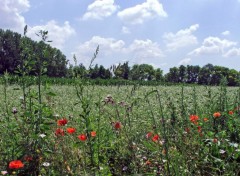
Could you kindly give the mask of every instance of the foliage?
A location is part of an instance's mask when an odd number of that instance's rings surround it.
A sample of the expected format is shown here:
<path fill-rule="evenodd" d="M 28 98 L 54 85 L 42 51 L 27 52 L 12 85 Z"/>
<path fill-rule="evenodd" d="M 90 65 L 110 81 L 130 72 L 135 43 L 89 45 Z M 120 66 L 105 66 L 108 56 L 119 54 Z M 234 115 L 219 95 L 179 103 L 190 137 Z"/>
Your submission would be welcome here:
<path fill-rule="evenodd" d="M 66 76 L 67 72 L 67 66 L 68 62 L 65 57 L 59 49 L 53 48 L 48 44 L 47 44 L 42 41 L 36 42 L 27 37 L 26 35 L 22 36 L 15 32 L 9 30 L 3 31 L 5 30 L 0 29 L 0 74 L 4 74 L 7 70 L 10 74 L 15 74 L 15 73 L 19 74 L 18 69 L 19 66 L 22 65 L 27 64 L 28 60 L 25 60 L 31 56 L 31 61 L 36 61 L 38 57 L 40 57 L 43 51 L 42 49 L 45 48 L 48 50 L 47 57 L 41 57 L 41 62 L 45 62 L 47 71 L 46 70 L 46 75 L 53 77 L 61 77 Z M 36 70 L 37 65 L 31 65 L 32 69 L 29 75 L 36 75 Z"/>

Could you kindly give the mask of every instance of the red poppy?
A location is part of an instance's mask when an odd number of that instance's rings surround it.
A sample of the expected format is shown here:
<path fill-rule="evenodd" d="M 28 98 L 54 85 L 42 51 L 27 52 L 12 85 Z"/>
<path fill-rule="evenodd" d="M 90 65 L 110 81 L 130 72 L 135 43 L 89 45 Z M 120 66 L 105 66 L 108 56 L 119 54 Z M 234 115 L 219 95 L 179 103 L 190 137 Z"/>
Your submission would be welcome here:
<path fill-rule="evenodd" d="M 190 121 L 195 124 L 199 124 L 198 123 L 197 121 L 199 120 L 199 117 L 196 115 L 190 115 Z"/>
<path fill-rule="evenodd" d="M 150 165 L 151 163 L 148 159 L 145 163 L 146 165 Z"/>
<path fill-rule="evenodd" d="M 221 115 L 221 113 L 219 112 L 215 112 L 213 115 L 214 118 L 219 118 Z"/>
<path fill-rule="evenodd" d="M 66 119 L 61 119 L 57 121 L 57 124 L 60 126 L 65 126 L 67 124 L 68 120 Z"/>
<path fill-rule="evenodd" d="M 213 140 L 213 143 L 217 143 L 218 141 L 217 137 L 216 139 L 215 137 Z"/>
<path fill-rule="evenodd" d="M 152 132 L 148 132 L 146 135 L 146 138 L 148 139 L 154 134 Z"/>
<path fill-rule="evenodd" d="M 15 161 L 11 161 L 9 164 L 9 168 L 12 169 L 17 169 L 25 167 L 24 166 L 24 164 L 19 160 L 13 160 Z"/>
<path fill-rule="evenodd" d="M 91 133 L 91 137 L 96 137 L 96 131 L 92 131 Z"/>
<path fill-rule="evenodd" d="M 207 118 L 202 119 L 205 121 L 203 122 L 206 122 L 210 119 Z"/>
<path fill-rule="evenodd" d="M 229 115 L 233 115 L 235 113 L 233 111 L 229 111 L 228 113 Z"/>
<path fill-rule="evenodd" d="M 55 134 L 58 136 L 64 136 L 64 130 L 59 128 L 57 130 L 56 128 Z"/>
<path fill-rule="evenodd" d="M 116 129 L 120 129 L 121 127 L 121 122 L 115 122 L 114 127 Z"/>
<path fill-rule="evenodd" d="M 76 129 L 74 128 L 68 128 L 66 129 L 67 133 L 72 134 L 76 132 Z"/>
<path fill-rule="evenodd" d="M 153 136 L 152 140 L 153 142 L 157 142 L 159 139 L 159 134 L 158 136 L 157 134 Z"/>
<path fill-rule="evenodd" d="M 87 140 L 87 136 L 85 134 L 81 134 L 77 137 L 82 141 L 86 141 Z"/>
<path fill-rule="evenodd" d="M 202 131 L 202 130 L 201 126 L 196 127 L 198 128 L 198 132 L 201 133 Z"/>

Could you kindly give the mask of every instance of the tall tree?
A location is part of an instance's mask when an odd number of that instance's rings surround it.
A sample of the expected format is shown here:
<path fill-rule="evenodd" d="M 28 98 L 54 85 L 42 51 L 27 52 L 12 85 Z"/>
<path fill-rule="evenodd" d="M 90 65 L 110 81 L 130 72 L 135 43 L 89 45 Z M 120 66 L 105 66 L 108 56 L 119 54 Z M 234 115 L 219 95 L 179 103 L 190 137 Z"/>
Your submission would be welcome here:
<path fill-rule="evenodd" d="M 164 81 L 163 71 L 159 68 L 158 67 L 155 71 L 155 80 L 158 81 Z"/>
<path fill-rule="evenodd" d="M 178 80 L 179 72 L 179 71 L 177 67 L 172 67 L 174 68 L 170 68 L 169 72 L 165 75 L 167 81 L 170 82 L 174 83 L 178 83 L 179 79 Z"/>
<path fill-rule="evenodd" d="M 199 74 L 199 78 L 198 83 L 201 84 L 206 85 L 210 85 L 211 81 L 214 68 L 215 67 L 211 64 L 206 64 L 208 65 L 203 66 L 200 71 Z"/>
<path fill-rule="evenodd" d="M 116 67 L 114 64 L 111 68 L 112 68 L 115 78 L 127 79 L 129 78 L 130 68 L 128 64 L 128 62 L 124 62 L 123 64 L 119 63 Z"/>
<path fill-rule="evenodd" d="M 184 65 L 180 65 L 178 69 L 178 82 L 183 83 L 185 83 L 187 78 L 187 69 Z"/>
<path fill-rule="evenodd" d="M 186 82 L 189 83 L 198 83 L 199 73 L 201 68 L 199 67 L 201 66 L 195 66 L 187 65 L 187 78 Z"/>
<path fill-rule="evenodd" d="M 37 62 L 36 63 L 37 58 L 41 58 L 41 62 L 45 64 L 47 69 L 46 74 L 49 76 L 55 76 L 59 77 L 66 76 L 67 72 L 67 66 L 68 60 L 67 62 L 66 56 L 64 56 L 60 50 L 51 47 L 50 45 L 43 42 L 37 42 L 32 40 L 24 35 L 23 37 L 19 34 L 15 32 L 9 30 L 3 31 L 5 30 L 0 29 L 0 75 L 7 71 L 12 74 L 14 74 L 18 68 L 30 61 L 36 65 L 32 65 L 32 70 L 29 74 L 35 75 L 37 71 L 38 67 Z M 43 48 L 45 52 L 43 57 Z"/>
<path fill-rule="evenodd" d="M 141 65 L 134 64 L 130 72 L 131 78 L 133 80 L 153 80 L 155 76 L 155 71 L 152 65 L 144 64 L 139 64 Z"/>

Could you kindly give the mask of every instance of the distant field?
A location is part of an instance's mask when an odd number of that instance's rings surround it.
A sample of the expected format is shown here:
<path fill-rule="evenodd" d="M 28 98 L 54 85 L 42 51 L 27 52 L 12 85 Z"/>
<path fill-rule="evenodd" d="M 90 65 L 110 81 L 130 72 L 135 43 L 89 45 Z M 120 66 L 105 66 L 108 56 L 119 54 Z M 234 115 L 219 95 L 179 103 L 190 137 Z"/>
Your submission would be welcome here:
<path fill-rule="evenodd" d="M 42 119 L 38 122 L 38 90 L 37 85 L 26 89 L 26 104 L 24 109 L 22 88 L 16 84 L 5 88 L 1 84 L 0 89 L 0 112 L 1 130 L 0 137 L 1 141 L 0 148 L 0 171 L 6 169 L 10 161 L 18 159 L 24 162 L 24 167 L 19 170 L 9 170 L 9 172 L 22 173 L 31 173 L 28 168 L 40 168 L 41 174 L 60 175 L 132 175 L 136 174 L 163 175 L 192 175 L 214 175 L 219 174 L 226 175 L 239 173 L 240 148 L 239 143 L 240 117 L 239 113 L 240 99 L 240 91 L 239 87 L 177 86 L 77 86 L 60 86 L 42 87 L 41 94 L 41 111 Z M 67 119 L 67 124 L 62 125 L 57 122 L 62 119 Z M 31 161 L 23 160 L 27 156 L 33 157 Z M 76 130 L 72 133 L 67 133 L 70 127 Z M 79 139 L 82 134 L 86 135 L 86 140 Z M 18 109 L 16 113 L 12 113 L 14 107 Z M 36 133 L 35 128 L 41 130 Z M 220 116 L 214 117 L 218 112 Z M 41 124 L 36 128 L 36 123 Z M 38 136 L 44 134 L 43 138 Z M 47 162 L 50 166 L 45 166 Z"/>

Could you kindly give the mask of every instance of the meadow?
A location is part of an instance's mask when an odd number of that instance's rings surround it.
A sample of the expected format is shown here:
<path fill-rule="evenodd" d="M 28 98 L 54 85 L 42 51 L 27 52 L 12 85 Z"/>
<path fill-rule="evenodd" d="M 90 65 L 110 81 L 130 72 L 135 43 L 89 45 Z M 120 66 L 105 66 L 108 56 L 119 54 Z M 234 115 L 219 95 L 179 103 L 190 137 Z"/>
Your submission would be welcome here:
<path fill-rule="evenodd" d="M 77 82 L 73 85 L 34 85 L 20 84 L 13 84 L 9 85 L 6 80 L 0 87 L 0 129 L 0 170 L 2 175 L 117 175 L 224 175 L 240 175 L 240 148 L 239 144 L 240 138 L 239 134 L 240 128 L 240 87 L 212 86 L 190 86 L 186 85 L 172 86 L 141 86 L 137 85 L 121 86 L 100 86 Z"/>

